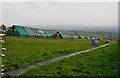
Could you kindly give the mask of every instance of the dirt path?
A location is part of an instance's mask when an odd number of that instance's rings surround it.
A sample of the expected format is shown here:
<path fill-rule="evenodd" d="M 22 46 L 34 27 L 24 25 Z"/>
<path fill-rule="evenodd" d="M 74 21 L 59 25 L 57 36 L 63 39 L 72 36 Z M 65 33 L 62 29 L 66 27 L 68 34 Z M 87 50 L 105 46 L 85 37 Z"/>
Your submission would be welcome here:
<path fill-rule="evenodd" d="M 83 51 L 73 53 L 66 55 L 54 58 L 49 60 L 36 63 L 25 68 L 22 68 L 11 70 L 7 72 L 5 72 L 6 75 L 13 76 L 17 76 L 26 72 L 31 69 L 35 67 L 44 65 L 49 64 L 62 59 L 71 57 L 72 56 L 79 55 L 77 54 L 85 53 L 90 51 L 95 50 L 99 48 L 101 48 L 109 45 L 110 44 L 106 44 L 98 47 L 93 48 Z"/>

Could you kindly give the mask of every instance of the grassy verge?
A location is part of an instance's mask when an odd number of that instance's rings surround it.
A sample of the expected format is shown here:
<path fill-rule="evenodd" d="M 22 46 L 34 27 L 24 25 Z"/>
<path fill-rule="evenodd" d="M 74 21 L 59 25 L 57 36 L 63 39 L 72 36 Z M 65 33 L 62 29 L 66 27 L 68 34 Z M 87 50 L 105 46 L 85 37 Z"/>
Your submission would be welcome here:
<path fill-rule="evenodd" d="M 118 72 L 119 67 L 120 63 L 119 61 L 120 61 L 118 57 L 119 57 L 118 52 L 119 52 L 118 49 L 118 44 L 112 44 L 114 45 L 110 45 L 110 46 L 99 49 L 83 54 L 82 54 L 68 58 L 64 59 L 65 60 L 58 61 L 54 63 L 47 65 L 46 65 L 32 69 L 26 73 L 21 75 L 22 76 L 118 76 L 119 73 Z"/>
<path fill-rule="evenodd" d="M 0 55 L 0 66 L 2 63 L 2 57 Z"/>
<path fill-rule="evenodd" d="M 7 48 L 7 51 L 5 51 L 6 58 L 5 56 L 3 60 L 3 64 L 7 65 L 5 67 L 5 69 L 6 71 L 17 68 L 26 67 L 36 62 L 37 62 L 50 59 L 53 58 L 63 55 L 64 55 L 78 51 L 83 50 L 89 49 L 90 48 L 94 46 L 91 46 L 91 40 L 83 40 L 77 39 L 79 40 L 72 39 L 74 40 L 68 39 L 45 39 L 29 38 L 23 38 L 13 37 L 7 36 L 5 39 L 6 42 L 3 45 L 3 47 Z M 100 44 L 101 45 L 105 43 L 104 41 L 101 41 Z"/>

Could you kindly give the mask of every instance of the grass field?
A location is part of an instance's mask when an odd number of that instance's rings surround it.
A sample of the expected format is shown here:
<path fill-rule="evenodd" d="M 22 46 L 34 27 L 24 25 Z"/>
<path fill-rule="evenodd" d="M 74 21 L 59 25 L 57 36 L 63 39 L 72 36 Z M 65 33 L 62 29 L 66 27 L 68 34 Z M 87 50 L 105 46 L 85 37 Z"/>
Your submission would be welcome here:
<path fill-rule="evenodd" d="M 4 52 L 6 56 L 6 57 L 3 58 L 3 64 L 7 65 L 3 68 L 5 68 L 5 71 L 11 70 L 17 68 L 26 67 L 34 63 L 39 62 L 41 61 L 50 59 L 56 57 L 64 55 L 78 51 L 85 50 L 90 48 L 94 46 L 91 46 L 91 40 L 85 40 L 87 39 L 83 40 L 77 39 L 78 40 L 72 39 L 74 40 L 68 39 L 45 39 L 29 38 L 24 38 L 14 37 L 6 36 L 5 41 L 6 41 L 3 45 L 3 47 L 7 48 L 7 51 Z M 100 41 L 100 45 L 104 44 L 106 42 L 104 41 Z"/>
<path fill-rule="evenodd" d="M 0 56 L 0 64 L 2 64 L 2 58 Z"/>
<path fill-rule="evenodd" d="M 118 57 L 119 57 L 118 44 L 112 44 L 112 45 L 99 49 L 83 54 L 82 54 L 68 58 L 65 59 L 60 61 L 55 62 L 51 64 L 38 67 L 34 68 L 22 75 L 20 76 L 117 76 L 119 75 L 118 71 L 120 63 L 119 61 L 120 61 Z"/>
<path fill-rule="evenodd" d="M 2 63 L 2 57 L 0 56 L 0 66 Z M 1 50 L 2 46 L 2 43 L 0 41 L 0 48 Z M 1 54 L 2 54 L 2 52 L 0 49 L 0 55 Z M 1 40 L 1 36 L 0 38 Z"/>

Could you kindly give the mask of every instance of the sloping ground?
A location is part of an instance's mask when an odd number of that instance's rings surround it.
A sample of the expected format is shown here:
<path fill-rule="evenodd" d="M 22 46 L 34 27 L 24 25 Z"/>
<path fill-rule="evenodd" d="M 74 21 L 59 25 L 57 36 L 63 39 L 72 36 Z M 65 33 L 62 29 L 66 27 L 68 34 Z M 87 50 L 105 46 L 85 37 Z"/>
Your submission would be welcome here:
<path fill-rule="evenodd" d="M 32 69 L 26 73 L 20 76 L 117 76 L 119 75 L 118 70 L 120 65 L 119 54 L 120 54 L 118 50 L 118 44 L 111 44 L 110 46 L 95 50 L 96 51 L 87 52 L 89 53 L 82 54 L 68 58 L 64 59 L 65 60 L 58 61 L 49 65 L 46 65 L 34 68 L 35 69 Z"/>
<path fill-rule="evenodd" d="M 18 76 L 26 72 L 31 69 L 37 67 L 35 66 L 40 66 L 52 63 L 60 60 L 74 56 L 80 54 L 88 52 L 94 50 L 104 47 L 108 46 L 110 44 L 106 44 L 98 47 L 92 48 L 91 48 L 87 50 L 77 52 L 69 54 L 62 56 L 58 57 L 48 60 L 40 62 L 38 62 L 29 66 L 25 68 L 20 68 L 16 69 L 6 72 L 5 71 L 5 75 L 14 76 Z"/>
<path fill-rule="evenodd" d="M 86 39 L 81 40 L 79 39 L 75 40 L 65 39 L 47 39 L 31 38 L 24 38 L 14 37 L 6 36 L 5 41 L 6 41 L 4 45 L 3 46 L 8 50 L 5 53 L 6 56 L 4 58 L 3 63 L 5 66 L 5 71 L 6 71 L 18 68 L 25 67 L 26 67 L 34 63 L 47 60 L 50 59 L 60 56 L 68 54 L 79 51 L 88 49 L 94 47 L 92 46 L 91 45 L 91 40 L 86 40 Z M 105 43 L 105 41 L 101 41 L 100 44 L 101 45 Z"/>

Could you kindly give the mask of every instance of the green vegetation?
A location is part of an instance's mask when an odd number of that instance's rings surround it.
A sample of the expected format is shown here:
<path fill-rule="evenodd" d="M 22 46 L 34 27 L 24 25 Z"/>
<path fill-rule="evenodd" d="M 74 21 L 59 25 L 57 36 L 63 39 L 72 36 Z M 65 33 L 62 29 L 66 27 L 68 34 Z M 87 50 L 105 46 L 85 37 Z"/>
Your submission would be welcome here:
<path fill-rule="evenodd" d="M 5 71 L 11 70 L 17 68 L 26 67 L 34 63 L 53 58 L 64 55 L 78 51 L 85 50 L 90 48 L 94 46 L 91 46 L 91 40 L 85 40 L 87 39 L 82 40 L 78 39 L 49 39 L 31 38 L 24 38 L 14 37 L 6 36 L 5 41 L 6 41 L 3 45 L 3 47 L 7 48 L 7 51 L 4 52 L 6 56 L 3 60 L 3 64 L 7 65 L 3 68 L 5 68 Z M 105 43 L 105 41 L 101 41 L 100 44 L 101 45 Z"/>
<path fill-rule="evenodd" d="M 2 56 L 0 56 L 0 64 L 2 64 Z M 0 43 L 0 48 L 1 50 L 2 45 L 1 47 L 2 44 Z M 2 51 L 0 50 L 0 54 L 2 54 Z"/>
<path fill-rule="evenodd" d="M 84 54 L 82 54 L 68 58 L 65 59 L 60 61 L 55 62 L 51 64 L 37 67 L 33 69 L 32 69 L 24 74 L 20 75 L 23 76 L 117 76 L 119 75 L 118 71 L 120 64 L 119 60 L 120 61 L 118 57 L 119 57 L 118 50 L 118 44 L 112 44 L 106 47 L 95 50 Z"/>
<path fill-rule="evenodd" d="M 0 55 L 0 64 L 2 64 L 2 57 Z"/>

